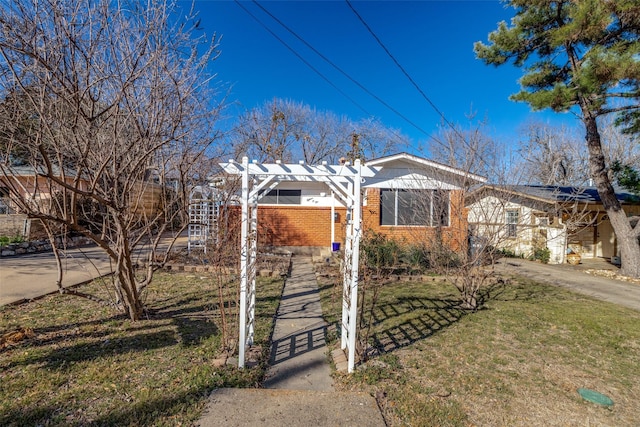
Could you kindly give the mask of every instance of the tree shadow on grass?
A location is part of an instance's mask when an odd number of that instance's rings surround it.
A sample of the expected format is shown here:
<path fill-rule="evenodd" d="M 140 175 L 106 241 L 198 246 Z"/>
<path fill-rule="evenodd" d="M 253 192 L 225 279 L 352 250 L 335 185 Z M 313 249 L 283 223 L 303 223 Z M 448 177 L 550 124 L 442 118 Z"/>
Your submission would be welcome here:
<path fill-rule="evenodd" d="M 467 315 L 470 311 L 459 308 L 459 301 L 450 299 L 437 299 L 413 297 L 400 297 L 395 303 L 380 305 L 373 312 L 374 331 L 373 336 L 373 343 L 376 350 L 380 353 L 388 353 L 413 344 L 418 341 L 423 340 L 451 326 Z M 385 327 L 385 323 L 390 325 Z"/>
<path fill-rule="evenodd" d="M 131 403 L 125 403 L 106 413 L 102 414 L 90 420 L 71 420 L 72 425 L 95 426 L 122 426 L 131 425 L 144 426 L 167 425 L 183 425 L 176 420 L 182 417 L 187 418 L 184 423 L 188 425 L 195 423 L 200 415 L 205 406 L 211 392 L 220 387 L 249 386 L 233 375 L 228 376 L 224 372 L 202 381 L 198 386 L 175 392 L 171 390 L 158 390 L 148 399 Z M 70 425 L 69 421 L 66 417 L 67 412 L 73 412 L 73 417 L 77 416 L 78 412 L 74 407 L 65 408 L 58 405 L 45 405 L 41 406 L 14 407 L 7 411 L 0 413 L 0 425 L 12 426 L 35 425 Z"/>
<path fill-rule="evenodd" d="M 378 305 L 372 312 L 373 344 L 376 351 L 382 354 L 392 352 L 425 339 L 452 326 L 466 316 L 474 313 L 474 311 L 461 308 L 459 299 L 449 298 L 434 298 L 407 296 L 400 296 L 392 303 Z M 479 290 L 477 298 L 478 304 L 477 310 L 485 310 L 487 302 L 502 297 L 508 286 L 504 283 L 500 282 L 493 285 L 484 287 Z"/>
<path fill-rule="evenodd" d="M 507 302 L 512 301 L 530 301 L 535 302 L 551 298 L 553 299 L 562 298 L 566 295 L 566 289 L 550 284 L 537 281 L 521 276 L 517 276 L 508 277 L 485 292 L 486 300 L 501 301 Z"/>
<path fill-rule="evenodd" d="M 111 318 L 101 321 L 82 322 L 83 326 L 104 323 L 108 321 L 117 321 L 116 326 L 106 326 L 102 329 L 85 331 L 80 331 L 80 324 L 74 324 L 50 338 L 42 340 L 36 338 L 20 344 L 22 346 L 52 348 L 48 351 L 30 351 L 28 356 L 22 358 L 18 361 L 8 363 L 5 368 L 9 369 L 17 365 L 42 364 L 51 369 L 63 369 L 65 365 L 103 357 L 107 357 L 130 352 L 147 351 L 175 345 L 191 346 L 199 344 L 201 341 L 219 333 L 213 314 L 208 304 L 167 311 L 160 311 L 150 315 L 149 319 L 128 325 L 124 331 L 119 327 L 125 322 L 129 321 L 125 318 Z M 49 332 L 55 332 L 57 328 L 47 328 Z"/>

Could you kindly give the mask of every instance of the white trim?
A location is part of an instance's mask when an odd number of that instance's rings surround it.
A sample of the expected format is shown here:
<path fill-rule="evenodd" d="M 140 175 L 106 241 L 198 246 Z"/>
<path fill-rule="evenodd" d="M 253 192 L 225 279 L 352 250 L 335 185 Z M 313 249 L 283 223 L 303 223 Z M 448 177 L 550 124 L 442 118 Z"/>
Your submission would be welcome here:
<path fill-rule="evenodd" d="M 398 154 L 371 160 L 366 162 L 367 166 L 383 166 L 391 162 L 400 160 L 417 164 L 423 167 L 428 167 L 441 170 L 455 175 L 462 176 L 475 181 L 479 183 L 483 183 L 487 182 L 487 178 L 439 163 L 420 157 L 406 153 L 398 153 Z"/>

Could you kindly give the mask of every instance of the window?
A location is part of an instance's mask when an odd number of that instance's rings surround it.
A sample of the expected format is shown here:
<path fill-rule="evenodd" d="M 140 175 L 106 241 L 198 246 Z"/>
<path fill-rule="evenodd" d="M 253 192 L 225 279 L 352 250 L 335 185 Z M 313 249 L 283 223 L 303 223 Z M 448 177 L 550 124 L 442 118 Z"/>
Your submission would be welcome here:
<path fill-rule="evenodd" d="M 274 189 L 263 195 L 263 197 L 259 200 L 261 204 L 301 204 L 301 190 L 278 189 Z"/>
<path fill-rule="evenodd" d="M 381 214 L 380 225 L 403 226 L 449 226 L 449 191 L 439 190 L 413 190 L 381 189 Z"/>
<path fill-rule="evenodd" d="M 8 214 L 12 213 L 10 207 L 9 189 L 6 187 L 0 187 L 0 214 Z"/>
<path fill-rule="evenodd" d="M 507 227 L 507 237 L 517 237 L 517 226 L 519 219 L 519 210 L 515 209 L 511 209 L 506 211 L 506 216 L 505 220 Z"/>

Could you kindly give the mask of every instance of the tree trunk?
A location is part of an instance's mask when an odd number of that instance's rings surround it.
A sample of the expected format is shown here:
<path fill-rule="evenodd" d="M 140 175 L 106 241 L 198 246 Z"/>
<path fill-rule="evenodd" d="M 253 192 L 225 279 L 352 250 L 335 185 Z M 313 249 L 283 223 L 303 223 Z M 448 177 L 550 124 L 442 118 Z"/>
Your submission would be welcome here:
<path fill-rule="evenodd" d="M 628 219 L 617 198 L 607 172 L 602 146 L 595 115 L 583 108 L 583 119 L 586 129 L 586 141 L 588 149 L 590 174 L 593 179 L 602 203 L 610 219 L 621 253 L 621 274 L 626 276 L 640 278 L 640 245 Z"/>

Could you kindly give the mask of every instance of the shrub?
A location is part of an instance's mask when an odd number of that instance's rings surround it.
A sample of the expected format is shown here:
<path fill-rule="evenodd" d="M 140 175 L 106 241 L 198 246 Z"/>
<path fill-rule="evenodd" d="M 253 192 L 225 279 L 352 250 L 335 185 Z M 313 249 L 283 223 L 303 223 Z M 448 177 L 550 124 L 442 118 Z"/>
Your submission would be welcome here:
<path fill-rule="evenodd" d="M 508 258 L 523 258 L 523 256 L 521 255 L 515 254 L 517 253 L 513 250 L 505 248 L 503 248 L 499 250 L 498 249 L 497 253 L 502 256 Z"/>
<path fill-rule="evenodd" d="M 20 243 L 24 242 L 24 238 L 22 236 L 16 235 L 12 237 L 6 236 L 0 236 L 0 246 L 4 246 L 13 243 Z"/>
<path fill-rule="evenodd" d="M 531 257 L 532 260 L 538 260 L 546 264 L 549 262 L 550 258 L 550 251 L 549 249 L 545 247 L 546 248 L 535 248 Z"/>
<path fill-rule="evenodd" d="M 361 244 L 361 248 L 364 254 L 365 265 L 371 268 L 392 268 L 397 266 L 402 255 L 402 252 L 399 244 L 394 239 L 388 239 L 385 235 L 377 233 L 371 233 L 364 238 Z"/>

